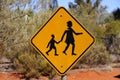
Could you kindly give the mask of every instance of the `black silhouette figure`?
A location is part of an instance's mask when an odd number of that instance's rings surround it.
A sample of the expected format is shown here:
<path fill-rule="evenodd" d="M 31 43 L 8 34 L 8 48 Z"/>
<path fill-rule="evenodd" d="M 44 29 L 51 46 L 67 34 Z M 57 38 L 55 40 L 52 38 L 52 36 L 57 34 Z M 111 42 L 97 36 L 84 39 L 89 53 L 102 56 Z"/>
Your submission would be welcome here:
<path fill-rule="evenodd" d="M 68 29 L 66 30 L 65 31 L 62 36 L 61 40 L 59 41 L 60 43 L 63 39 L 66 33 L 66 38 L 65 42 L 67 45 L 64 51 L 62 52 L 66 55 L 67 55 L 66 52 L 68 48 L 70 45 L 71 43 L 72 47 L 72 55 L 76 55 L 74 52 L 75 47 L 75 43 L 73 42 L 75 42 L 74 38 L 73 33 L 76 35 L 84 34 L 82 33 L 76 33 L 72 28 L 72 22 L 70 21 L 67 22 Z"/>
<path fill-rule="evenodd" d="M 50 45 L 50 49 L 45 53 L 48 55 L 50 54 L 48 54 L 53 48 L 55 51 L 55 56 L 58 56 L 57 51 L 55 44 L 56 42 L 57 44 L 59 43 L 54 40 L 55 37 L 52 33 L 51 37 L 52 37 L 47 46 L 47 49 Z"/>
<path fill-rule="evenodd" d="M 120 75 L 116 75 L 118 76 L 115 76 L 115 78 L 120 78 Z"/>

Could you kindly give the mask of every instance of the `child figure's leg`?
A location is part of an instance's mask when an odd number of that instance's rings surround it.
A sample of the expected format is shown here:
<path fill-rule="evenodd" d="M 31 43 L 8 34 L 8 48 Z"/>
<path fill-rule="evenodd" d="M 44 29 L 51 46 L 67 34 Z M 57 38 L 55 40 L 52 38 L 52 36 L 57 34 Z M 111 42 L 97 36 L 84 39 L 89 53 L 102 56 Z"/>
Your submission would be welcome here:
<path fill-rule="evenodd" d="M 51 48 L 45 53 L 48 55 L 50 55 L 48 53 L 53 49 Z"/>

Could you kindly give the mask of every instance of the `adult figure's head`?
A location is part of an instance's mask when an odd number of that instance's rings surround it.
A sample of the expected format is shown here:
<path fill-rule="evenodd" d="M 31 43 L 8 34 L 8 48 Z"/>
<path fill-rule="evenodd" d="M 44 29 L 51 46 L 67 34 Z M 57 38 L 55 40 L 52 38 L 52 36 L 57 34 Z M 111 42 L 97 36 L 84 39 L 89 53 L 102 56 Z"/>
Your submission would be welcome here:
<path fill-rule="evenodd" d="M 55 34 L 50 35 L 52 36 L 52 38 L 56 37 L 53 35 Z"/>
<path fill-rule="evenodd" d="M 70 29 L 72 27 L 72 23 L 73 22 L 69 21 L 68 20 L 67 25 Z"/>

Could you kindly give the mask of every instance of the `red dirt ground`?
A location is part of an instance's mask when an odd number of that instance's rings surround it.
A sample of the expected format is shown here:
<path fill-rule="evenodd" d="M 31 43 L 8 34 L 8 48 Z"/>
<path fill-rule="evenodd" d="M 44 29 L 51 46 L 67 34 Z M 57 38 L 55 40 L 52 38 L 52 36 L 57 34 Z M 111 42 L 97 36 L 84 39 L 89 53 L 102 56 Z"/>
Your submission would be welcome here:
<path fill-rule="evenodd" d="M 68 74 L 68 76 L 67 80 L 120 80 L 120 78 L 115 78 L 114 76 L 120 75 L 120 68 L 116 68 L 111 71 L 104 71 L 102 72 L 98 71 L 100 72 L 90 71 L 73 71 Z"/>
<path fill-rule="evenodd" d="M 120 75 L 120 68 L 115 68 L 111 71 L 104 71 L 102 72 L 98 71 L 100 72 L 90 71 L 85 71 L 75 70 L 71 70 L 67 75 L 67 80 L 120 80 L 120 78 L 115 78 L 114 76 Z M 20 80 L 19 76 L 20 78 L 20 76 L 21 75 L 8 73 L 2 72 L 0 74 L 0 80 Z M 49 79 L 45 77 L 41 77 L 43 78 L 39 80 L 47 80 Z M 59 79 L 54 79 L 57 80 L 61 80 Z M 35 79 L 30 79 L 33 80 Z M 58 78 L 60 78 L 59 76 Z M 24 80 L 23 78 L 22 80 Z"/>

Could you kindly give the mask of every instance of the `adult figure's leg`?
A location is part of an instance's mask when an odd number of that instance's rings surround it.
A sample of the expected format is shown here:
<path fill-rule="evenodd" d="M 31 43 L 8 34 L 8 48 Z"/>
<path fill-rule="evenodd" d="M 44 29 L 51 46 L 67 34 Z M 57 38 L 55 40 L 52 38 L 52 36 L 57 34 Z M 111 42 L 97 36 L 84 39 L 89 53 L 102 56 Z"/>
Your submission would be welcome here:
<path fill-rule="evenodd" d="M 66 51 L 68 48 L 70 44 L 71 43 L 67 43 L 67 45 L 64 51 L 62 52 L 66 55 L 67 55 L 66 52 Z"/>
<path fill-rule="evenodd" d="M 50 55 L 48 53 L 53 49 L 51 48 L 45 53 L 48 55 Z"/>
<path fill-rule="evenodd" d="M 55 52 L 55 56 L 58 56 L 56 47 L 54 47 Z"/>
<path fill-rule="evenodd" d="M 72 42 L 72 55 L 76 55 L 74 52 L 75 46 L 74 42 L 73 44 Z"/>

